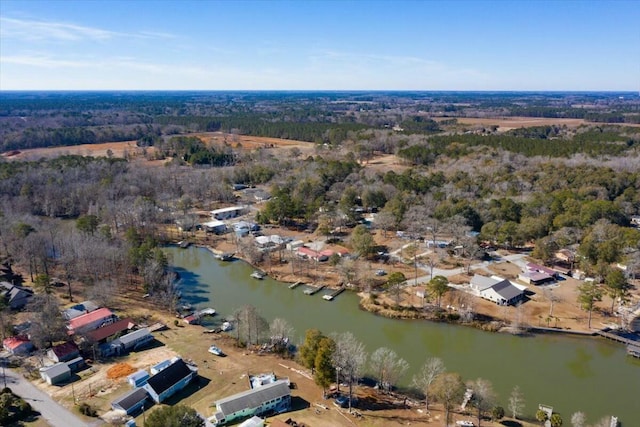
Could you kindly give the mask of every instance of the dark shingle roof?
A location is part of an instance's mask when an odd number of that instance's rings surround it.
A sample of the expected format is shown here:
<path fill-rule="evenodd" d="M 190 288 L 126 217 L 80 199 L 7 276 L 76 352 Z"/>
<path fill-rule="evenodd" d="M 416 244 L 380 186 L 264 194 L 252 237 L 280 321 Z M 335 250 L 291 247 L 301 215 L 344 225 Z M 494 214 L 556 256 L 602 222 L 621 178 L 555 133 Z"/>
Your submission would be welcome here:
<path fill-rule="evenodd" d="M 142 388 L 135 388 L 135 389 L 121 396 L 112 402 L 112 406 L 127 411 L 135 406 L 147 398 L 147 391 Z"/>
<path fill-rule="evenodd" d="M 492 286 L 493 290 L 497 293 L 503 298 L 508 301 L 520 295 L 523 291 L 518 288 L 512 284 L 508 280 L 504 280 Z"/>
<path fill-rule="evenodd" d="M 181 358 L 171 365 L 148 379 L 147 384 L 159 395 L 192 373 L 191 369 L 186 364 Z"/>

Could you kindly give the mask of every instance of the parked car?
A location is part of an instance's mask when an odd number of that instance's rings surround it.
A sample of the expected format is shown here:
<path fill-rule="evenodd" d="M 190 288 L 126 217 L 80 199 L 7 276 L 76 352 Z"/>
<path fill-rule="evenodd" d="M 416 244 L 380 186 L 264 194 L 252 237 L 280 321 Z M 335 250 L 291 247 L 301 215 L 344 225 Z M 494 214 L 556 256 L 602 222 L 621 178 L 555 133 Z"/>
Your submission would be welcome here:
<path fill-rule="evenodd" d="M 378 271 L 377 269 L 375 273 L 376 275 L 377 276 L 384 276 L 388 273 L 386 271 L 382 269 L 378 269 Z"/>
<path fill-rule="evenodd" d="M 342 408 L 348 408 L 349 406 L 349 396 L 342 395 L 342 396 L 337 397 L 334 402 L 335 405 Z M 357 404 L 357 399 L 354 397 L 351 402 L 351 407 L 355 407 Z"/>

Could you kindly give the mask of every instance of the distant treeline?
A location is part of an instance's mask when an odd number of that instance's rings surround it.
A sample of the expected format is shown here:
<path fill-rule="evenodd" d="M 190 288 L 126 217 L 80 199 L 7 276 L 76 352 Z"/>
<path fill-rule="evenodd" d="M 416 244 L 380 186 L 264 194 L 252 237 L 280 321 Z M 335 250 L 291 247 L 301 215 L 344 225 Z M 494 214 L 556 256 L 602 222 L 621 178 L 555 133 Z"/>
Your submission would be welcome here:
<path fill-rule="evenodd" d="M 103 126 L 95 128 L 81 127 L 70 127 L 48 128 L 36 127 L 28 128 L 10 135 L 4 135 L 3 139 L 0 145 L 0 150 L 4 151 L 44 147 L 65 146 L 70 146 L 84 144 L 92 144 L 108 142 L 114 142 L 138 140 L 151 135 L 158 135 L 159 131 L 149 126 L 128 125 L 126 126 Z"/>
<path fill-rule="evenodd" d="M 621 132 L 592 130 L 575 134 L 571 139 L 550 139 L 546 136 L 554 129 L 550 126 L 547 134 L 542 127 L 531 130 L 516 130 L 506 135 L 480 135 L 472 134 L 444 136 L 440 135 L 431 137 L 424 143 L 404 148 L 398 151 L 398 156 L 414 164 L 431 165 L 438 156 L 444 154 L 450 157 L 459 157 L 469 152 L 463 147 L 470 147 L 487 146 L 497 148 L 527 156 L 566 157 L 579 153 L 584 153 L 590 156 L 609 155 L 619 155 L 631 148 L 640 146 L 640 139 L 638 134 L 634 137 L 621 135 Z"/>
<path fill-rule="evenodd" d="M 162 116 L 156 117 L 155 122 L 161 125 L 177 125 L 193 131 L 221 131 L 229 133 L 236 133 L 247 135 L 279 138 L 321 143 L 338 144 L 346 139 L 348 132 L 354 132 L 368 128 L 365 124 L 345 122 L 285 121 L 281 118 L 250 114 L 244 114 L 235 116 L 223 117 L 177 116 Z"/>
<path fill-rule="evenodd" d="M 568 118 L 583 119 L 590 122 L 611 123 L 617 123 L 640 124 L 640 113 L 636 111 L 624 111 L 598 112 L 582 108 L 565 108 L 542 106 L 526 106 L 524 107 L 508 107 L 508 115 L 513 116 L 535 117 L 548 118 Z"/>

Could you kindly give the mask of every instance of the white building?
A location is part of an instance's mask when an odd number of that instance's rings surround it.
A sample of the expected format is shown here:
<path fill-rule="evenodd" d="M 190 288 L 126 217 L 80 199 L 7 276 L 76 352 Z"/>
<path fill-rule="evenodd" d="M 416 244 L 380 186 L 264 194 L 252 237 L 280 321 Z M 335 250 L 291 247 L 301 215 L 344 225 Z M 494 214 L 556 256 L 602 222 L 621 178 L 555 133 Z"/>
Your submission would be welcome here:
<path fill-rule="evenodd" d="M 224 220 L 238 217 L 246 213 L 246 208 L 241 206 L 233 206 L 231 207 L 223 208 L 210 211 L 211 217 L 216 220 Z"/>

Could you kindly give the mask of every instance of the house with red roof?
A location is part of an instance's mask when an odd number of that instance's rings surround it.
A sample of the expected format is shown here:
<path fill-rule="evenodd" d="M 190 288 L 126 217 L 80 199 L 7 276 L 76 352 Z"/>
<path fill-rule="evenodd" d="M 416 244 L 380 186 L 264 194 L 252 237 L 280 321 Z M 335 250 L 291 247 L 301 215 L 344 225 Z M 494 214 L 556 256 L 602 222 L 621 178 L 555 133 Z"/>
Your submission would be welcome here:
<path fill-rule="evenodd" d="M 68 328 L 71 334 L 78 334 L 87 332 L 113 323 L 118 320 L 117 316 L 112 311 L 107 308 L 101 308 L 99 309 L 74 318 L 69 321 Z"/>
<path fill-rule="evenodd" d="M 15 337 L 10 337 L 3 340 L 3 348 L 8 351 L 12 354 L 17 355 L 27 355 L 34 347 L 31 341 L 27 337 L 23 336 L 13 336 Z"/>
<path fill-rule="evenodd" d="M 65 362 L 73 359 L 79 356 L 79 350 L 76 344 L 72 341 L 57 345 L 48 350 L 47 355 L 48 358 L 55 362 Z"/>
<path fill-rule="evenodd" d="M 130 318 L 126 318 L 121 320 L 116 321 L 113 323 L 85 333 L 84 336 L 90 343 L 101 343 L 109 341 L 121 333 L 128 333 L 128 331 L 134 328 L 135 322 Z"/>

